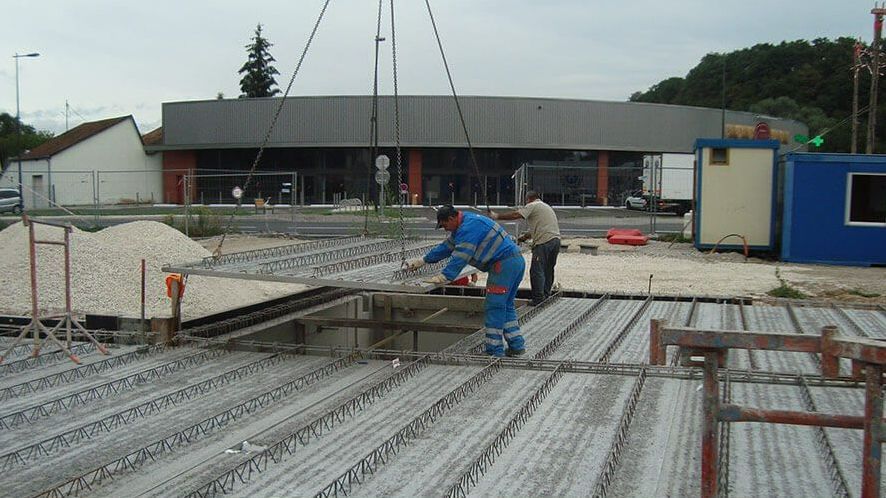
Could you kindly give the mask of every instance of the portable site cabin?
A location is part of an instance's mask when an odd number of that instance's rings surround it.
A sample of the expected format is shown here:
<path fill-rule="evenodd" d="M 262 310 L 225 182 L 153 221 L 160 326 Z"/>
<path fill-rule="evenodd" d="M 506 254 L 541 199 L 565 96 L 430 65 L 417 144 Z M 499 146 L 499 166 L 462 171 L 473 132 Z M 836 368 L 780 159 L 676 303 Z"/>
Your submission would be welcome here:
<path fill-rule="evenodd" d="M 790 153 L 785 159 L 783 220 L 781 230 L 781 259 L 789 262 L 820 263 L 869 266 L 874 265 L 886 265 L 886 155 Z"/>
<path fill-rule="evenodd" d="M 772 140 L 698 139 L 696 143 L 696 194 L 695 247 L 699 249 L 709 249 L 715 246 L 726 249 L 744 249 L 743 238 L 750 250 L 773 251 L 776 246 L 777 186 L 777 159 L 780 142 Z"/>

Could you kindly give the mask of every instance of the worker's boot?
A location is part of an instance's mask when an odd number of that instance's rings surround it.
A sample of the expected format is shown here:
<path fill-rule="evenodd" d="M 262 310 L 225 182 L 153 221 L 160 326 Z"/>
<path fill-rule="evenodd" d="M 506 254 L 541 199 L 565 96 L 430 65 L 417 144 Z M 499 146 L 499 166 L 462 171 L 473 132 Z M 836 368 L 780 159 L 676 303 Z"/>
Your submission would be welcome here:
<path fill-rule="evenodd" d="M 509 349 L 505 352 L 508 357 L 517 357 L 521 356 L 525 354 L 525 349 Z"/>

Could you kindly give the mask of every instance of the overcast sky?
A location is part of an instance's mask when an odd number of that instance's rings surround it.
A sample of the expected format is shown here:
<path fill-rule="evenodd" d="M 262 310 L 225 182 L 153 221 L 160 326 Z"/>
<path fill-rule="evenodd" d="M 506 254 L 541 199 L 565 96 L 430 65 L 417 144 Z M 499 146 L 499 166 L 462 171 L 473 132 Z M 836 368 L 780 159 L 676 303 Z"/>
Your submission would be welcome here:
<path fill-rule="evenodd" d="M 872 39 L 872 0 L 430 0 L 459 94 L 574 98 L 621 101 L 669 76 L 684 76 L 706 53 L 731 51 L 758 43 L 845 36 Z M 239 96 L 239 69 L 246 59 L 245 47 L 260 22 L 277 63 L 279 87 L 286 87 L 324 0 L 203 1 L 3 0 L 0 37 L 0 112 L 16 113 L 15 53 L 40 52 L 39 58 L 20 59 L 20 107 L 23 122 L 57 133 L 65 131 L 65 102 L 70 103 L 69 127 L 88 121 L 132 114 L 143 134 L 160 125 L 162 102 L 213 99 L 221 91 L 227 99 Z M 377 0 L 332 0 L 293 87 L 292 95 L 367 95 L 371 91 Z M 424 0 L 395 0 L 396 36 L 400 94 L 450 94 Z M 381 93 L 391 93 L 390 0 L 384 0 Z"/>

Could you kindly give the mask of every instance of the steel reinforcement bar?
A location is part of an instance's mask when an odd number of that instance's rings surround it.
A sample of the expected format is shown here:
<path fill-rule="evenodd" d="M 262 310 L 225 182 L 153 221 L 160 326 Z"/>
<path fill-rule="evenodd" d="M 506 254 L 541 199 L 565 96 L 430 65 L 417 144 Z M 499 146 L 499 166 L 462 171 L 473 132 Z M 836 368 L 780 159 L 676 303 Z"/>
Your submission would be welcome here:
<path fill-rule="evenodd" d="M 35 357 L 19 360 L 4 364 L 0 364 L 0 376 L 12 373 L 19 373 L 25 370 L 33 368 L 37 368 L 59 362 L 63 360 L 68 360 L 68 354 L 61 350 L 55 350 L 48 353 L 42 353 Z M 96 347 L 93 343 L 88 342 L 72 346 L 69 351 L 76 355 L 84 355 L 95 351 Z"/>
<path fill-rule="evenodd" d="M 609 294 L 607 294 L 594 302 L 588 309 L 583 312 L 561 331 L 539 351 L 534 356 L 535 359 L 545 359 L 576 331 L 602 307 L 605 302 L 609 300 Z"/>
<path fill-rule="evenodd" d="M 693 298 L 690 306 L 690 310 L 683 324 L 684 327 L 690 327 L 693 323 L 697 311 L 698 305 L 698 298 Z M 677 349 L 671 358 L 670 365 L 675 366 L 679 363 L 680 359 L 680 348 Z"/>
<path fill-rule="evenodd" d="M 107 479 L 113 479 L 118 473 L 131 471 L 145 464 L 156 461 L 165 454 L 203 438 L 247 416 L 353 364 L 360 356 L 350 355 L 330 362 L 302 376 L 263 393 L 253 398 L 143 447 L 120 458 L 104 464 L 99 467 L 77 476 L 44 491 L 38 496 L 57 498 L 76 495 L 93 490 Z"/>
<path fill-rule="evenodd" d="M 816 442 L 823 460 L 828 470 L 828 474 L 831 481 L 832 490 L 835 496 L 843 498 L 850 498 L 849 488 L 836 456 L 833 445 L 824 427 L 820 426 L 815 426 L 816 438 Z M 801 377 L 801 391 L 806 410 L 810 412 L 818 412 L 817 407 L 812 396 L 811 390 L 803 377 Z"/>
<path fill-rule="evenodd" d="M 263 259 L 274 258 L 332 247 L 361 242 L 366 239 L 361 236 L 352 236 L 343 238 L 327 239 L 263 249 L 252 250 L 233 253 L 216 258 L 212 256 L 203 258 L 201 263 L 204 268 L 210 269 L 216 266 L 224 265 L 230 263 L 243 263 Z"/>
<path fill-rule="evenodd" d="M 218 494 L 226 494 L 233 491 L 238 484 L 245 484 L 256 474 L 264 472 L 270 464 L 282 462 L 285 455 L 292 455 L 298 448 L 309 444 L 312 439 L 320 436 L 325 432 L 333 429 L 335 425 L 355 416 L 367 407 L 404 383 L 429 365 L 428 357 L 424 356 L 400 370 L 397 374 L 390 376 L 299 429 L 273 444 L 263 451 L 230 469 L 186 495 L 190 498 L 214 496 Z"/>
<path fill-rule="evenodd" d="M 34 393 L 60 385 L 82 379 L 88 376 L 99 374 L 127 364 L 145 357 L 166 350 L 166 345 L 144 347 L 118 356 L 112 356 L 108 359 L 70 369 L 43 377 L 0 389 L 0 402 L 24 395 Z"/>
<path fill-rule="evenodd" d="M 493 362 L 452 391 L 444 396 L 394 435 L 327 486 L 315 494 L 316 498 L 347 496 L 356 485 L 362 484 L 367 477 L 376 473 L 379 467 L 383 465 L 403 447 L 419 436 L 441 417 L 472 393 L 496 373 L 501 370 L 501 361 Z"/>
<path fill-rule="evenodd" d="M 0 455 L 0 470 L 8 470 L 17 465 L 23 465 L 37 458 L 51 455 L 54 451 L 60 451 L 83 440 L 88 440 L 103 432 L 110 432 L 118 427 L 127 425 L 136 419 L 159 413 L 167 408 L 220 388 L 266 368 L 283 360 L 284 356 L 275 354 L 229 371 L 206 380 L 190 385 L 171 393 L 149 400 L 138 405 L 102 418 L 97 421 L 69 430 L 28 446 Z"/>
<path fill-rule="evenodd" d="M 718 480 L 717 484 L 718 490 L 718 496 L 721 498 L 728 498 L 729 494 L 729 478 L 730 469 L 729 465 L 731 440 L 731 422 L 721 422 L 720 427 L 719 443 L 718 470 Z M 730 404 L 732 391 L 731 377 L 728 371 L 722 380 L 723 388 L 721 402 Z"/>
<path fill-rule="evenodd" d="M 273 274 L 280 271 L 303 267 L 308 267 L 337 260 L 344 258 L 349 258 L 369 253 L 390 251 L 399 248 L 399 241 L 391 240 L 383 240 L 379 241 L 358 245 L 331 249 L 314 253 L 297 256 L 285 259 L 261 263 L 258 269 L 258 273 L 265 274 Z"/>
<path fill-rule="evenodd" d="M 605 462 L 596 480 L 592 497 L 605 497 L 613 481 L 619 465 L 622 451 L 626 443 L 631 423 L 647 377 L 645 368 L 642 368 L 637 376 L 630 394 L 625 403 L 618 427 L 613 439 Z"/>
<path fill-rule="evenodd" d="M 103 399 L 174 373 L 202 363 L 227 352 L 220 349 L 209 349 L 189 355 L 179 359 L 92 387 L 5 415 L 0 416 L 0 430 L 8 430 L 24 423 L 31 422 L 63 412 L 91 402 Z"/>
<path fill-rule="evenodd" d="M 232 332 L 250 326 L 297 312 L 353 294 L 358 291 L 354 289 L 335 289 L 304 299 L 295 300 L 291 302 L 276 305 L 253 312 L 217 322 L 185 329 L 179 332 L 177 336 L 182 335 L 196 337 L 210 337 Z"/>
<path fill-rule="evenodd" d="M 537 408 L 544 400 L 563 375 L 563 369 L 558 367 L 551 374 L 536 392 L 523 404 L 520 410 L 511 420 L 490 445 L 482 452 L 480 456 L 460 478 L 457 483 L 450 488 L 446 494 L 449 498 L 466 497 L 471 488 L 477 485 L 480 479 L 494 463 L 497 456 L 501 454 L 516 435 L 534 413 Z"/>
<path fill-rule="evenodd" d="M 736 306 L 738 306 L 740 321 L 740 330 L 748 331 L 747 322 L 743 302 L 739 302 Z M 755 351 L 748 349 L 746 351 L 748 358 L 748 362 L 751 370 L 758 371 L 757 360 L 756 362 Z"/>
<path fill-rule="evenodd" d="M 851 328 L 857 336 L 865 338 L 870 338 L 870 334 L 869 334 L 858 324 L 856 320 L 851 317 L 843 308 L 839 307 L 836 303 L 832 303 L 831 306 L 837 313 L 842 318 L 849 324 Z"/>
<path fill-rule="evenodd" d="M 313 267 L 312 277 L 320 277 L 335 273 L 349 271 L 383 263 L 389 263 L 399 261 L 401 257 L 401 253 L 397 252 L 381 252 L 330 263 Z M 415 258 L 421 256 L 426 252 L 428 248 L 433 247 L 431 244 L 425 244 L 417 247 L 410 248 L 405 251 L 402 256 L 407 259 Z"/>
<path fill-rule="evenodd" d="M 642 315 L 649 307 L 652 301 L 652 296 L 649 296 L 643 303 L 641 307 L 636 311 L 625 325 L 609 343 L 606 348 L 597 361 L 603 363 L 608 363 L 611 355 L 621 343 Z"/>

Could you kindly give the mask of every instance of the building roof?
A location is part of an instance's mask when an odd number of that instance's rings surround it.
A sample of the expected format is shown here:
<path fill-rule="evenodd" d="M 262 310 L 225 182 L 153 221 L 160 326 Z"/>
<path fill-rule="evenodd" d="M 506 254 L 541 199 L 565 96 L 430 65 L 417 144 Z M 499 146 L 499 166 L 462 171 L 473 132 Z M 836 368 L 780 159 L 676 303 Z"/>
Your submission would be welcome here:
<path fill-rule="evenodd" d="M 145 146 L 154 145 L 163 145 L 163 130 L 162 126 L 142 135 L 142 140 Z"/>
<path fill-rule="evenodd" d="M 77 126 L 58 136 L 53 138 L 22 155 L 19 159 L 26 160 L 40 159 L 51 157 L 112 127 L 128 119 L 135 121 L 131 115 L 84 123 Z"/>
<path fill-rule="evenodd" d="M 728 135 L 730 125 L 752 126 L 764 118 L 753 113 L 698 107 L 646 103 L 546 98 L 483 96 L 459 96 L 459 102 L 473 146 L 477 148 L 496 149 L 591 150 L 692 153 L 697 138 L 722 137 L 724 117 Z M 163 103 L 164 144 L 147 147 L 149 151 L 176 150 L 254 148 L 263 143 L 277 148 L 368 147 L 372 96 L 319 96 L 311 97 L 235 99 Z M 399 97 L 400 145 L 404 147 L 465 148 L 467 140 L 452 96 L 415 95 Z M 396 137 L 394 122 L 395 109 L 393 96 L 380 96 L 378 102 L 379 145 L 393 147 Z M 808 133 L 807 127 L 798 121 L 766 117 L 773 131 L 783 131 L 785 136 Z M 268 135 L 268 127 L 279 108 L 280 113 L 273 131 Z"/>

